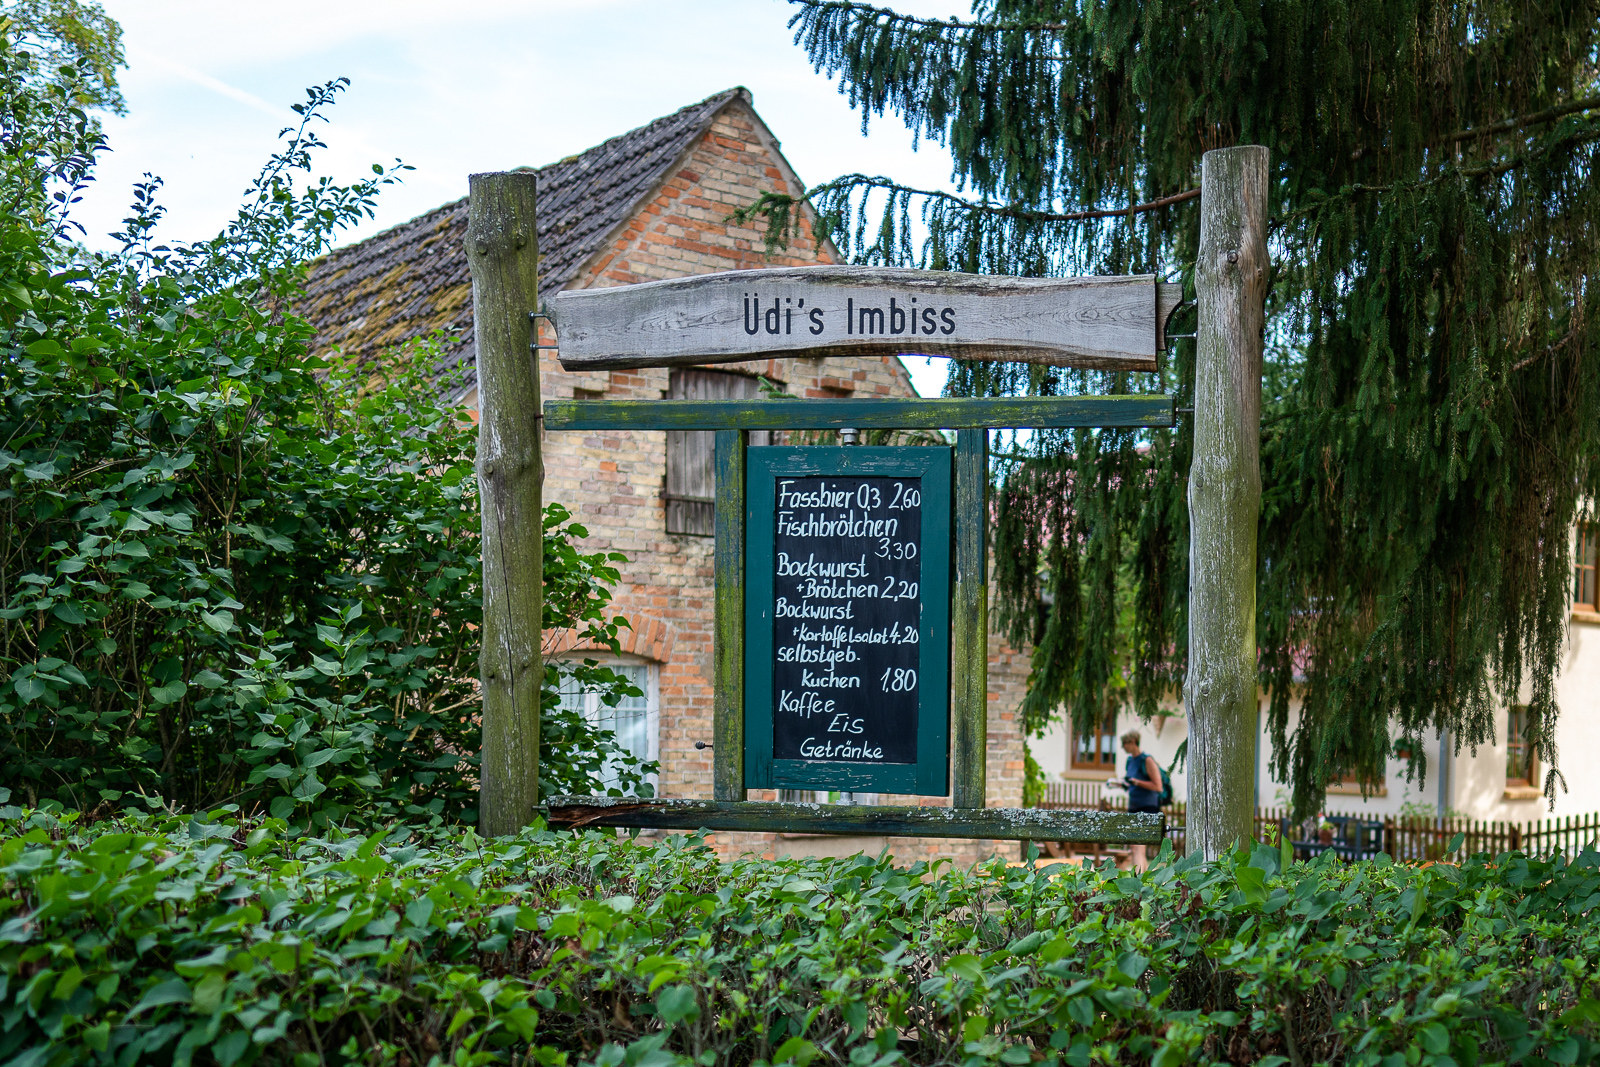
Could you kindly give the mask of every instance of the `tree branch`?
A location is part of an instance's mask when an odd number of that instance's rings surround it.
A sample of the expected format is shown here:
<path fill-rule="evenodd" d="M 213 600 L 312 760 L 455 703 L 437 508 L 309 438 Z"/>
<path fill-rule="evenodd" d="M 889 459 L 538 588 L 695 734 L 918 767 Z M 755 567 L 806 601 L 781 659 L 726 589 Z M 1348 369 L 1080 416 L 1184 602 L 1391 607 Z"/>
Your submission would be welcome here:
<path fill-rule="evenodd" d="M 1511 373 L 1516 373 L 1526 368 L 1543 357 L 1570 343 L 1577 335 L 1578 327 L 1574 326 L 1561 338 L 1519 361 L 1510 368 Z"/>
<path fill-rule="evenodd" d="M 965 22 L 955 18 L 939 19 L 906 15 L 896 11 L 850 0 L 790 0 L 791 4 L 807 7 L 815 11 L 844 12 L 854 15 L 862 22 L 876 22 L 881 18 L 887 18 L 888 22 L 936 29 L 987 30 L 1001 31 L 1018 30 L 1062 31 L 1071 28 L 1063 23 L 1041 22 L 1005 22 L 999 23 Z M 790 25 L 802 15 L 792 16 Z"/>
<path fill-rule="evenodd" d="M 1481 126 L 1460 130 L 1441 139 L 1440 143 L 1452 143 L 1480 136 L 1505 132 L 1557 119 L 1575 113 L 1600 107 L 1600 96 L 1593 96 L 1520 116 L 1516 116 Z"/>
<path fill-rule="evenodd" d="M 1049 212 L 1012 205 L 992 205 L 970 201 L 947 192 L 914 188 L 900 185 L 887 178 L 853 174 L 846 175 L 810 190 L 801 198 L 809 202 L 820 193 L 860 185 L 945 201 L 963 209 L 1029 221 L 1050 222 L 1080 221 L 1111 217 L 1126 217 L 1167 207 L 1199 197 L 1201 191 L 1196 188 L 1123 208 L 1105 209 L 1087 209 L 1069 212 Z"/>

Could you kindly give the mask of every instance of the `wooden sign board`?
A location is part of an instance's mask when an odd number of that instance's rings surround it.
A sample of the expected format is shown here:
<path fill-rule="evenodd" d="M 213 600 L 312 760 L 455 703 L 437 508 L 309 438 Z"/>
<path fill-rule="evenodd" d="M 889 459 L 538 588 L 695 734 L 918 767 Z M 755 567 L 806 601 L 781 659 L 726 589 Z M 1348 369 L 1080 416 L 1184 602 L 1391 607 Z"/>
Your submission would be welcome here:
<path fill-rule="evenodd" d="M 951 457 L 947 447 L 771 447 L 748 452 L 745 635 L 745 787 L 751 788 L 833 789 L 936 795 L 948 793 Z"/>
<path fill-rule="evenodd" d="M 552 303 L 562 365 L 569 370 L 709 364 L 779 356 L 901 355 L 928 354 L 987 360 L 1012 360 L 1091 368 L 1154 371 L 1165 344 L 1165 322 L 1181 302 L 1181 286 L 1159 283 L 1155 275 L 1053 279 L 1020 278 L 889 268 L 814 266 L 727 272 L 625 286 L 560 292 Z"/>

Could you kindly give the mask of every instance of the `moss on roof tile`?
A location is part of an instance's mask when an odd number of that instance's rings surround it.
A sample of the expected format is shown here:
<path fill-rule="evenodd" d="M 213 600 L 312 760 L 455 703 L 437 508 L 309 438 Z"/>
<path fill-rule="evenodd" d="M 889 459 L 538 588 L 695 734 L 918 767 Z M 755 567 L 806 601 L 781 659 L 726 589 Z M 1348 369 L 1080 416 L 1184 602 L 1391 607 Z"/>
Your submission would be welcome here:
<path fill-rule="evenodd" d="M 337 349 L 366 362 L 393 346 L 438 332 L 460 340 L 447 351 L 441 373 L 464 369 L 457 397 L 475 387 L 469 271 L 465 251 L 467 203 L 464 197 L 312 263 L 305 294 L 297 308 L 315 328 L 314 351 Z M 670 167 L 697 141 L 723 106 L 749 94 L 737 87 L 715 95 L 578 154 L 537 169 L 542 301 L 573 281 L 580 270 L 665 178 Z"/>

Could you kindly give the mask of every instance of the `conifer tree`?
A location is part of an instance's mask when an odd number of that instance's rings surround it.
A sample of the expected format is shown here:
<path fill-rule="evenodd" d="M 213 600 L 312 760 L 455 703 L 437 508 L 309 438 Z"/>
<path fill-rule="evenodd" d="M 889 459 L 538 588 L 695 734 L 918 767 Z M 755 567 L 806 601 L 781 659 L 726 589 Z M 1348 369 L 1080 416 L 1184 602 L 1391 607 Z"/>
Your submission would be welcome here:
<path fill-rule="evenodd" d="M 804 194 L 853 261 L 1023 275 L 1159 273 L 1192 285 L 1200 156 L 1209 149 L 1256 142 L 1272 149 L 1272 275 L 1265 368 L 1257 629 L 1276 771 L 1291 780 L 1297 809 L 1315 809 L 1329 777 L 1348 773 L 1374 784 L 1400 741 L 1420 772 L 1423 733 L 1442 728 L 1468 747 L 1492 742 L 1499 703 L 1528 703 L 1531 740 L 1548 766 L 1546 793 L 1557 790 L 1554 685 L 1567 632 L 1574 527 L 1594 500 L 1600 473 L 1600 357 L 1591 327 L 1600 297 L 1588 274 L 1597 260 L 1600 0 L 1256 0 L 1178 5 L 1158 0 L 975 0 L 971 19 L 923 19 L 849 0 L 796 0 L 795 40 L 869 122 L 888 113 L 951 153 L 956 194 L 911 189 L 888 178 L 848 174 Z M 1004 453 L 996 471 L 998 615 L 1011 637 L 1036 646 L 1025 721 L 1035 727 L 1064 708 L 1081 730 L 1121 703 L 1148 715 L 1176 692 L 1184 671 L 1189 427 L 1166 432 L 1074 431 L 1035 434 Z M 1016 364 L 954 364 L 946 389 L 956 396 L 1164 390 L 1189 404 L 1194 344 L 1180 340 L 1159 375 L 1092 372 Z M 760 206 L 777 234 L 794 221 L 792 200 L 769 194 Z"/>

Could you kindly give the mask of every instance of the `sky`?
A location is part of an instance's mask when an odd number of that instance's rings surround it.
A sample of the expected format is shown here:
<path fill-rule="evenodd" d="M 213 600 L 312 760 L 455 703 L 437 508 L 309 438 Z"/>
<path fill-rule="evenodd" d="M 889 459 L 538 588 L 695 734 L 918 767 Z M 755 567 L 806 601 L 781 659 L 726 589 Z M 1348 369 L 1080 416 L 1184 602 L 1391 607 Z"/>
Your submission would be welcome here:
<path fill-rule="evenodd" d="M 375 218 L 340 240 L 359 240 L 466 194 L 469 173 L 553 162 L 732 86 L 744 85 L 801 179 L 813 184 L 850 171 L 885 174 L 924 188 L 949 188 L 950 156 L 936 144 L 915 147 L 911 133 L 893 115 L 873 120 L 867 134 L 835 84 L 812 69 L 785 26 L 794 9 L 784 0 L 325 0 L 105 0 L 105 9 L 122 25 L 128 66 L 120 77 L 129 113 L 104 119 L 111 149 L 77 212 L 91 245 L 102 244 L 126 213 L 132 185 L 148 172 L 163 179 L 164 240 L 195 240 L 213 235 L 236 210 L 243 190 L 270 153 L 306 87 L 343 76 L 352 82 L 319 134 L 328 143 L 319 171 L 348 182 L 398 158 L 416 169 L 382 195 Z M 935 17 L 968 13 L 961 0 L 894 0 L 896 10 Z M 909 368 L 923 395 L 937 395 L 944 381 L 943 361 L 918 359 Z"/>

